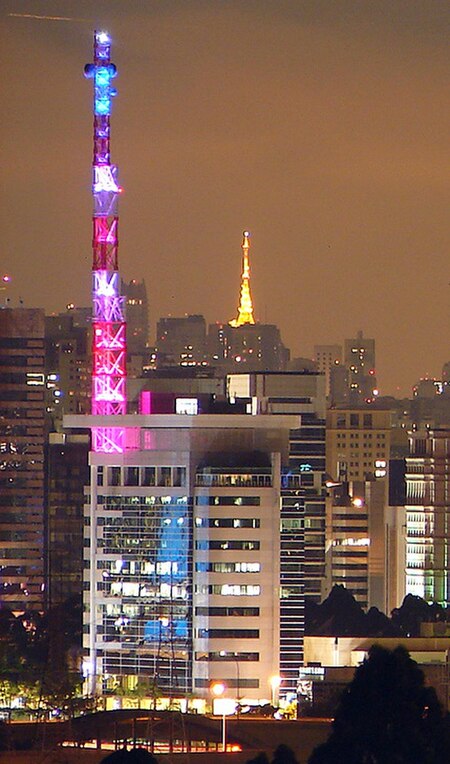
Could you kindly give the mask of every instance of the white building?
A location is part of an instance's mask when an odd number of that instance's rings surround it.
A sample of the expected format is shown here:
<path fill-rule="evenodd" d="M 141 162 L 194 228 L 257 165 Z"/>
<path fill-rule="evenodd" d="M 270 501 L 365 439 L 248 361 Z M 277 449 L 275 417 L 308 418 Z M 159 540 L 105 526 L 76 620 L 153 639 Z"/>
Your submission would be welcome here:
<path fill-rule="evenodd" d="M 149 696 L 210 698 L 210 683 L 219 679 L 226 684 L 228 697 L 258 701 L 271 699 L 270 680 L 279 673 L 280 585 L 280 466 L 288 460 L 289 430 L 299 425 L 298 416 L 198 415 L 158 415 L 129 415 L 107 419 L 94 416 L 66 417 L 65 427 L 125 426 L 128 449 L 122 454 L 90 453 L 91 486 L 86 489 L 84 586 L 85 594 L 84 642 L 90 691 L 102 694 L 139 687 Z"/>
<path fill-rule="evenodd" d="M 420 432 L 412 433 L 410 439 L 410 454 L 406 460 L 406 592 L 447 606 L 450 602 L 450 428 L 436 428 Z"/>

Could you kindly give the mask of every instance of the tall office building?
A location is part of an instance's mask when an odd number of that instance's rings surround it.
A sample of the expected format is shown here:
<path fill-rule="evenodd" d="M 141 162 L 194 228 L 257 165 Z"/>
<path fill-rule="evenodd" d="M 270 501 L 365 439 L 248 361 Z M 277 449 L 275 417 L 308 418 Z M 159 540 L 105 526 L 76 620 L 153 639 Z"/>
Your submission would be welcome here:
<path fill-rule="evenodd" d="M 127 354 L 129 357 L 135 355 L 143 355 L 146 351 L 148 342 L 149 326 L 149 314 L 148 299 L 145 281 L 139 281 L 133 279 L 129 282 L 121 281 L 121 293 L 125 298 L 125 305 L 127 320 Z"/>
<path fill-rule="evenodd" d="M 55 430 L 59 428 L 64 414 L 79 413 L 88 413 L 91 403 L 91 378 L 90 374 L 91 358 L 91 338 L 88 325 L 77 325 L 75 312 L 69 309 L 67 312 L 45 317 L 45 361 L 46 383 L 46 408 L 47 416 Z"/>
<path fill-rule="evenodd" d="M 280 671 L 283 678 L 282 689 L 285 694 L 296 693 L 300 669 L 303 664 L 304 600 L 306 596 L 317 602 L 321 601 L 325 578 L 325 504 L 326 492 L 325 481 L 325 376 L 316 372 L 300 372 L 236 374 L 229 375 L 227 379 L 228 396 L 234 401 L 247 401 L 248 410 L 255 414 L 269 414 L 279 416 L 300 415 L 297 426 L 289 430 L 289 461 L 282 478 L 280 540 Z"/>
<path fill-rule="evenodd" d="M 415 432 L 410 435 L 410 454 L 406 460 L 406 540 L 407 544 L 406 559 L 406 592 L 423 598 L 430 602 L 438 602 L 448 607 L 450 602 L 450 428 L 445 427 Z"/>
<path fill-rule="evenodd" d="M 327 413 L 327 472 L 332 479 L 346 482 L 353 481 L 362 481 L 376 477 L 384 477 L 387 473 L 387 466 L 390 456 L 391 432 L 391 412 L 387 410 L 367 408 L 342 408 L 330 409 Z"/>
<path fill-rule="evenodd" d="M 280 475 L 288 457 L 288 431 L 298 422 L 296 417 L 234 415 L 142 415 L 122 416 L 128 447 L 123 454 L 90 453 L 91 478 L 85 506 L 85 643 L 91 691 L 113 692 L 117 685 L 132 689 L 144 676 L 160 695 L 182 697 L 188 693 L 207 701 L 211 680 L 222 679 L 235 699 L 270 700 L 270 678 L 279 674 L 280 604 Z M 66 426 L 98 426 L 98 417 L 67 417 Z"/>
<path fill-rule="evenodd" d="M 49 434 L 46 450 L 46 494 L 45 498 L 46 510 L 45 535 L 46 541 L 46 603 L 49 608 L 81 595 L 83 587 L 83 533 L 84 487 L 89 482 L 88 456 L 90 441 L 88 434 L 65 434 L 57 432 Z"/>
<path fill-rule="evenodd" d="M 203 367 L 208 365 L 208 358 L 206 328 L 206 323 L 203 315 L 189 315 L 182 317 L 166 317 L 160 318 L 157 324 L 156 350 L 157 368 L 180 366 L 186 368 L 195 367 Z"/>
<path fill-rule="evenodd" d="M 279 328 L 275 325 L 269 324 L 246 324 L 238 326 L 233 326 L 229 324 L 217 323 L 209 325 L 208 334 L 209 362 L 221 372 L 226 373 L 233 373 L 259 371 L 281 371 L 286 369 L 289 358 L 289 351 L 283 344 Z"/>
<path fill-rule="evenodd" d="M 391 428 L 392 412 L 367 406 L 365 408 L 331 409 L 327 412 L 327 473 L 329 477 L 330 495 L 327 501 L 327 590 L 337 583 L 345 585 L 364 607 L 376 606 L 385 613 L 400 605 L 405 592 L 404 571 L 405 557 L 404 528 L 405 522 L 402 459 L 397 458 L 402 446 L 396 434 L 404 434 L 402 429 L 396 431 Z M 396 459 L 391 459 L 391 451 L 396 454 Z"/>
<path fill-rule="evenodd" d="M 44 406 L 45 377 L 44 370 L 44 311 L 39 309 L 5 308 L 0 310 L 0 596 L 0 602 L 13 609 L 42 608 L 44 593 L 44 441 L 45 437 Z"/>
<path fill-rule="evenodd" d="M 363 333 L 361 330 L 357 332 L 356 338 L 346 339 L 344 343 L 344 364 L 348 371 L 349 377 L 350 404 L 353 405 L 371 400 L 378 394 L 373 391 L 377 390 L 376 370 L 375 359 L 375 340 L 363 337 Z"/>
<path fill-rule="evenodd" d="M 389 506 L 386 493 L 386 478 L 372 478 L 371 480 L 346 482 L 330 485 L 327 500 L 326 545 L 327 595 L 334 585 L 344 585 L 365 610 L 374 606 L 387 613 L 400 606 L 405 594 L 404 572 L 405 568 L 405 510 L 403 506 Z"/>
<path fill-rule="evenodd" d="M 342 345 L 314 345 L 314 359 L 317 365 L 317 370 L 325 375 L 325 381 L 326 395 L 330 397 L 331 376 L 334 368 L 342 364 Z"/>

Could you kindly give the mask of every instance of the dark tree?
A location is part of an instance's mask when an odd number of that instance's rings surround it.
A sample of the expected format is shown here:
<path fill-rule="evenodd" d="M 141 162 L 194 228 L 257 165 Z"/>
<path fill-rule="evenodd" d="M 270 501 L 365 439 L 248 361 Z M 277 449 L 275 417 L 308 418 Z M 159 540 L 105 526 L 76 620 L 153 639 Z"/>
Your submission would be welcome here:
<path fill-rule="evenodd" d="M 374 637 L 382 637 L 397 636 L 396 630 L 390 619 L 376 607 L 371 607 L 368 611 L 365 618 L 365 628 L 367 636 Z"/>
<path fill-rule="evenodd" d="M 343 694 L 333 724 L 333 731 L 327 742 L 315 749 L 308 764 L 448 764 L 450 757 L 449 743 L 442 711 L 433 688 L 425 687 L 423 674 L 404 648 L 400 647 L 390 651 L 375 645 L 369 652 L 369 656 L 355 672 L 354 678 Z"/>
<path fill-rule="evenodd" d="M 266 753 L 264 752 L 259 752 L 254 758 L 250 759 L 245 763 L 247 764 L 269 764 L 269 760 Z"/>
<path fill-rule="evenodd" d="M 425 600 L 409 593 L 404 599 L 402 605 L 392 611 L 392 623 L 396 629 L 398 634 L 405 636 L 420 636 L 420 625 L 424 622 L 430 622 L 445 621 L 446 615 L 446 611 L 437 603 L 428 604 Z"/>
<path fill-rule="evenodd" d="M 366 636 L 365 612 L 351 593 L 343 585 L 335 585 L 328 596 L 320 605 L 313 607 L 308 604 L 306 609 L 307 629 L 307 634 L 335 636 Z"/>
<path fill-rule="evenodd" d="M 275 749 L 273 757 L 272 764 L 298 764 L 297 760 L 294 753 L 291 748 L 284 744 L 281 744 Z"/>
<path fill-rule="evenodd" d="M 158 764 L 158 760 L 149 752 L 146 749 L 139 747 L 128 749 L 124 747 L 108 755 L 101 760 L 101 764 Z"/>

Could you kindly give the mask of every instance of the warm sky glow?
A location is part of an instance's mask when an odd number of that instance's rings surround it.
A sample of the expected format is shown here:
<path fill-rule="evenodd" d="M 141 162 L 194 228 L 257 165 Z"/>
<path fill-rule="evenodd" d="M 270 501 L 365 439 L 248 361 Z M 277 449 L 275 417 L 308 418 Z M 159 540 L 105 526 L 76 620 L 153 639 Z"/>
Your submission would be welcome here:
<path fill-rule="evenodd" d="M 21 296 L 27 305 L 62 311 L 67 303 L 90 304 L 92 85 L 83 78 L 83 65 L 92 59 L 92 29 L 111 32 L 118 93 L 112 112 L 112 160 L 120 168 L 120 267 L 125 278 L 145 278 L 150 297 L 151 331 L 160 315 L 202 312 L 208 320 L 227 321 L 235 314 L 240 285 L 242 229 L 251 230 L 251 288 L 256 319 L 277 323 L 294 355 L 311 355 L 314 343 L 337 343 L 361 330 L 377 341 L 379 393 L 407 393 L 421 375 L 439 376 L 443 363 L 450 360 L 448 341 L 448 158 L 449 86 L 448 41 L 450 6 L 441 0 L 289 0 L 34 0 L 3 0 L 1 13 L 2 175 L 0 203 L 1 249 L 0 272 L 11 274 L 10 296 Z M 74 17 L 74 22 L 10 16 L 14 14 Z"/>

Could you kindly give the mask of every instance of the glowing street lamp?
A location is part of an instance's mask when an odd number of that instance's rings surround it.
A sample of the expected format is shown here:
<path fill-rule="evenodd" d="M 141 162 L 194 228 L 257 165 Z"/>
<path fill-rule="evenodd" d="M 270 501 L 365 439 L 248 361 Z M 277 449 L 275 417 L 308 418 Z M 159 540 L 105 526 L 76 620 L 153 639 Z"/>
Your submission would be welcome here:
<path fill-rule="evenodd" d="M 213 696 L 213 699 L 219 699 L 223 696 L 226 690 L 226 685 L 222 682 L 214 682 L 210 687 L 211 692 Z M 225 704 L 222 704 L 222 750 L 225 754 L 226 750 L 226 713 Z M 213 701 L 213 714 L 214 712 L 214 700 Z"/>
<path fill-rule="evenodd" d="M 271 694 L 271 704 L 273 708 L 276 708 L 278 704 L 278 699 L 277 697 L 279 688 L 282 680 L 280 676 L 276 675 L 270 678 Z"/>

